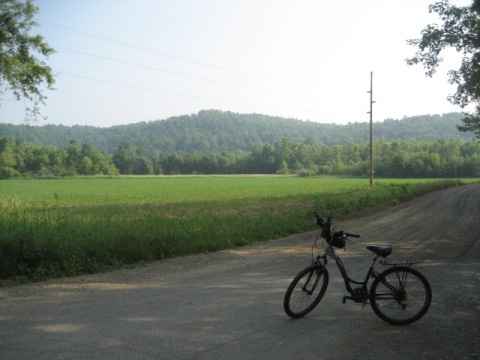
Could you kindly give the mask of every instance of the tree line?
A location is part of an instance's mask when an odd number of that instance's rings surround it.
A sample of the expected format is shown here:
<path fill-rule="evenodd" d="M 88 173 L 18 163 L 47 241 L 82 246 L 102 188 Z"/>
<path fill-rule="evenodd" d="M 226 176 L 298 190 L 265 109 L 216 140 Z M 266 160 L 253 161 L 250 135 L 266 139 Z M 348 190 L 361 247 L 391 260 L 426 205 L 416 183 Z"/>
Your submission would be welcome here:
<path fill-rule="evenodd" d="M 0 137 L 0 178 L 7 178 L 19 176 L 45 177 L 62 176 L 91 175 L 113 175 L 120 174 L 112 160 L 111 156 L 102 153 L 89 144 L 80 144 L 76 140 L 72 140 L 66 148 L 60 148 L 27 144 L 20 138 L 15 139 L 11 137 Z"/>
<path fill-rule="evenodd" d="M 243 154 L 227 153 L 215 154 L 192 151 L 188 153 L 171 152 L 149 157 L 142 147 L 135 146 L 124 140 L 113 154 L 104 154 L 89 144 L 71 140 L 66 148 L 60 148 L 28 144 L 21 139 L 9 137 L 0 137 L 0 178 L 21 177 L 55 177 L 85 175 L 163 175 L 186 174 L 297 174 L 302 176 L 325 175 L 343 175 L 360 176 L 369 174 L 369 145 L 353 143 L 331 146 L 320 145 L 307 141 L 298 144 L 288 138 L 269 144 L 255 146 L 249 153 Z M 480 177 L 480 142 L 476 140 L 466 141 L 441 139 L 436 141 L 378 141 L 374 143 L 374 161 L 375 175 L 383 177 Z"/>
<path fill-rule="evenodd" d="M 152 158 L 162 153 L 177 152 L 184 155 L 193 151 L 218 155 L 224 152 L 246 155 L 256 146 L 275 143 L 287 137 L 296 143 L 309 142 L 325 146 L 343 145 L 349 143 L 364 143 L 369 141 L 369 123 L 327 124 L 256 114 L 240 114 L 215 110 L 204 110 L 195 114 L 172 117 L 168 119 L 102 128 L 90 126 L 74 126 L 54 125 L 32 126 L 5 124 L 0 124 L 0 136 L 9 136 L 23 139 L 30 144 L 65 147 L 70 139 L 75 139 L 81 143 L 88 143 L 105 154 L 113 154 L 123 140 L 128 140 L 133 147 L 142 147 L 147 157 Z M 373 124 L 374 138 L 387 141 L 436 140 L 443 138 L 470 140 L 474 135 L 459 132 L 456 127 L 462 117 L 460 112 L 440 115 L 425 115 L 410 117 L 399 120 L 389 119 Z"/>

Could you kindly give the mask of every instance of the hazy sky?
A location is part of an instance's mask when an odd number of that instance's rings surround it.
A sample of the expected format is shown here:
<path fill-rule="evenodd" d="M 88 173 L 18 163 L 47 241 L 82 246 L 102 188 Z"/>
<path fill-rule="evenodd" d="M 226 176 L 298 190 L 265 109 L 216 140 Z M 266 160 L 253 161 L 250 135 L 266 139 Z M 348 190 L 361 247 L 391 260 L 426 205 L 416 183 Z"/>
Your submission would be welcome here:
<path fill-rule="evenodd" d="M 48 93 L 47 105 L 41 109 L 49 124 L 108 126 L 155 120 L 212 109 L 244 113 L 258 113 L 326 123 L 368 122 L 370 75 L 373 71 L 374 121 L 415 115 L 436 114 L 462 110 L 445 99 L 456 90 L 447 83 L 446 71 L 460 66 L 458 56 L 453 52 L 445 55 L 445 63 L 434 78 L 426 78 L 422 65 L 407 66 L 405 59 L 414 55 L 416 49 L 406 44 L 407 39 L 418 38 L 422 29 L 429 23 L 437 22 L 437 16 L 428 13 L 428 6 L 436 0 L 364 0 L 323 1 L 319 0 L 36 0 L 36 4 L 40 9 L 36 19 L 40 26 L 35 29 L 57 52 L 47 60 L 56 75 L 55 91 Z M 24 121 L 24 103 L 14 101 L 12 94 L 6 93 L 1 97 L 0 122 L 19 124 Z M 472 1 L 458 0 L 452 2 L 465 7 Z"/>

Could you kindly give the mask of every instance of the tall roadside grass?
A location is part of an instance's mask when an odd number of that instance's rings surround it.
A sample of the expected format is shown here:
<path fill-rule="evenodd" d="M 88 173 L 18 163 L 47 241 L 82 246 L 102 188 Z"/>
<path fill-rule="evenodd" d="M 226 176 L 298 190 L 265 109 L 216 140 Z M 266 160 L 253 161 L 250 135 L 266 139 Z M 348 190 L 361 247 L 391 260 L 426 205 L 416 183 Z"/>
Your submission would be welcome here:
<path fill-rule="evenodd" d="M 288 181 L 290 191 L 279 191 L 269 194 L 265 186 L 269 180 L 263 179 L 258 189 L 250 181 L 248 190 L 242 190 L 236 195 L 227 195 L 223 191 L 233 191 L 226 185 L 226 189 L 221 190 L 222 181 L 216 183 L 209 194 L 200 194 L 194 199 L 186 197 L 162 201 L 150 195 L 139 201 L 134 201 L 134 192 L 127 193 L 121 192 L 122 198 L 110 192 L 107 201 L 85 200 L 82 196 L 74 203 L 57 201 L 63 196 L 56 192 L 50 202 L 45 200 L 29 203 L 26 197 L 11 197 L 0 200 L 0 283 L 4 284 L 102 271 L 130 264 L 135 264 L 189 254 L 231 248 L 302 232 L 312 228 L 310 218 L 313 211 L 318 210 L 326 214 L 347 215 L 358 210 L 383 204 L 396 204 L 428 192 L 459 185 L 456 180 L 403 183 L 386 181 L 371 188 L 352 181 L 351 186 L 339 187 L 337 192 L 327 186 L 322 189 L 322 179 L 317 179 L 316 190 L 306 190 L 308 182 L 298 178 Z M 336 179 L 335 182 L 348 182 L 350 179 Z M 163 191 L 174 190 L 173 185 L 168 186 Z M 193 177 L 189 186 L 196 186 Z M 271 187 L 278 186 L 272 179 Z M 130 200 L 125 200 L 125 195 L 130 196 Z"/>

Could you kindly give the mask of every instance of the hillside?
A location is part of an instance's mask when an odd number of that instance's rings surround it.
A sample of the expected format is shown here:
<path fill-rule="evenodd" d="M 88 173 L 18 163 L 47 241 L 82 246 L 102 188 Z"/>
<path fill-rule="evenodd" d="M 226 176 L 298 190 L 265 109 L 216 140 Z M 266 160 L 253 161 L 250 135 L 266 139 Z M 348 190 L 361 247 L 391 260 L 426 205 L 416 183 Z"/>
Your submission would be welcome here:
<path fill-rule="evenodd" d="M 179 152 L 186 153 L 193 151 L 218 154 L 224 152 L 242 154 L 250 151 L 257 145 L 272 144 L 288 137 L 295 143 L 309 142 L 320 145 L 329 145 L 345 144 L 349 142 L 364 143 L 369 140 L 369 123 L 351 123 L 347 125 L 323 124 L 256 114 L 239 114 L 214 110 L 205 110 L 196 114 L 174 117 L 164 120 L 159 120 L 105 128 L 86 126 L 72 126 L 54 125 L 32 126 L 5 124 L 0 124 L 0 136 L 10 136 L 23 139 L 27 143 L 37 145 L 45 145 L 64 148 L 73 138 L 81 143 L 87 143 L 105 153 L 112 154 L 117 150 L 120 143 L 127 140 L 132 146 L 143 148 L 147 156 L 163 153 Z M 473 135 L 460 132 L 455 128 L 462 116 L 459 112 L 440 115 L 427 115 L 405 118 L 400 120 L 388 119 L 382 122 L 374 123 L 374 138 L 386 140 L 436 140 L 441 138 L 450 139 L 471 139 Z"/>

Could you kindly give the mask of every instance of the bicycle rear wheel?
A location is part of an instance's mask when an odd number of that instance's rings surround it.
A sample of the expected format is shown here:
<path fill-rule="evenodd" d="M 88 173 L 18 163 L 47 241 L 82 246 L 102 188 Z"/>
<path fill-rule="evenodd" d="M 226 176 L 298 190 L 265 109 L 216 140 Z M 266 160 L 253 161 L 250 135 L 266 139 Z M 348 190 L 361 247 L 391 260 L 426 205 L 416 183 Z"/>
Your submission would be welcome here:
<path fill-rule="evenodd" d="M 293 318 L 299 318 L 312 311 L 322 298 L 328 285 L 329 276 L 328 272 L 324 266 L 320 264 L 316 264 L 303 269 L 292 281 L 287 290 L 284 299 L 284 309 L 287 315 Z"/>
<path fill-rule="evenodd" d="M 399 325 L 403 325 L 411 323 L 421 318 L 428 310 L 431 302 L 432 294 L 431 288 L 426 278 L 418 271 L 408 267 L 392 267 L 381 273 L 374 281 L 370 289 L 370 303 L 373 310 L 381 319 L 392 324 Z"/>

